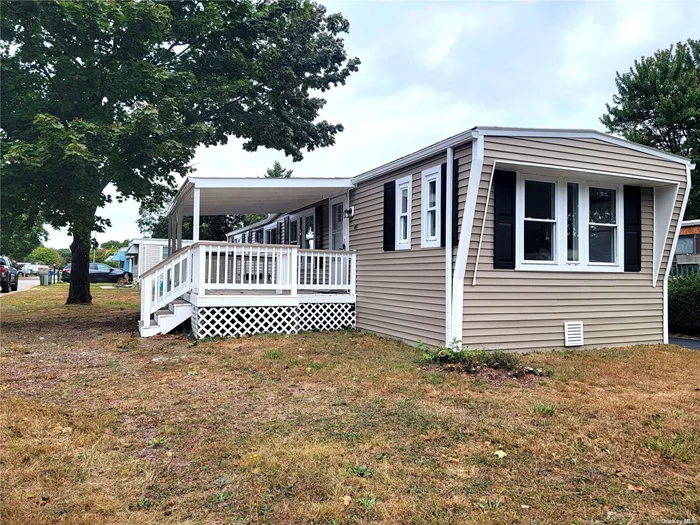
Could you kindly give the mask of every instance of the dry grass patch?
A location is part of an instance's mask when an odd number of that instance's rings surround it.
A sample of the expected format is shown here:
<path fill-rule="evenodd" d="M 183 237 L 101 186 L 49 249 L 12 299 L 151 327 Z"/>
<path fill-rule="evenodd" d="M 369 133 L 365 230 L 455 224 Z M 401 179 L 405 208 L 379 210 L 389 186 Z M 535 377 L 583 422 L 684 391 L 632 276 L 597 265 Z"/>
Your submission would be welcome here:
<path fill-rule="evenodd" d="M 495 375 L 470 375 L 424 368 L 415 349 L 398 342 L 349 332 L 211 340 L 194 344 L 184 335 L 140 339 L 136 334 L 138 290 L 95 290 L 93 307 L 62 306 L 67 289 L 59 284 L 0 299 L 3 339 L 0 354 L 0 521 L 11 523 L 436 523 L 657 523 L 662 519 L 696 519 L 700 516 L 698 431 L 700 423 L 700 353 L 665 345 L 593 351 L 533 354 L 522 357 L 524 365 L 555 370 L 552 377 L 518 379 Z"/>

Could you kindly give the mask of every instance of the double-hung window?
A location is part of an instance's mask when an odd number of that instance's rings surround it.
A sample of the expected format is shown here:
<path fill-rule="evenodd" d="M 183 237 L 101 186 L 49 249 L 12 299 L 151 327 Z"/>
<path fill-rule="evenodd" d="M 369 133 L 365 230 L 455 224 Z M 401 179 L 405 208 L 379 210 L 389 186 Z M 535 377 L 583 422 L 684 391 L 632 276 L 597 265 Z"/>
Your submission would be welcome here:
<path fill-rule="evenodd" d="M 411 249 L 411 224 L 412 202 L 412 178 L 410 175 L 396 180 L 396 222 L 395 250 Z"/>
<path fill-rule="evenodd" d="M 516 270 L 574 271 L 605 271 L 612 272 L 623 271 L 621 256 L 623 249 L 622 187 L 583 179 L 573 179 L 566 177 L 548 177 L 518 173 L 517 181 L 516 206 Z"/>
<path fill-rule="evenodd" d="M 442 187 L 441 189 L 440 165 L 422 172 L 421 195 L 421 248 L 433 248 L 441 246 L 441 231 L 440 203 Z"/>
<path fill-rule="evenodd" d="M 590 187 L 589 190 L 589 262 L 594 263 L 600 263 L 615 264 L 617 259 L 617 221 L 616 217 L 617 189 Z"/>

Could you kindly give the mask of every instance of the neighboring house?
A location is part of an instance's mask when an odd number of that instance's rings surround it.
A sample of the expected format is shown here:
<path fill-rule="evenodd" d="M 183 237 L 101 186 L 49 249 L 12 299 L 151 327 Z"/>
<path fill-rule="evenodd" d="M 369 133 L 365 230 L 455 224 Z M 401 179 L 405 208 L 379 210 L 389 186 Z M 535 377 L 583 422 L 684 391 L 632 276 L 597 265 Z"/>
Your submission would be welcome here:
<path fill-rule="evenodd" d="M 255 179 L 188 177 L 170 209 L 172 251 L 182 245 L 178 236 L 184 216 L 194 215 L 196 240 L 199 216 L 233 213 L 269 213 L 263 222 L 229 233 L 227 243 L 198 242 L 152 270 L 142 292 L 141 334 L 165 332 L 191 315 L 194 335 L 238 335 L 263 331 L 287 332 L 347 325 L 414 343 L 421 340 L 436 346 L 457 339 L 474 348 L 526 350 L 665 342 L 667 337 L 665 286 L 690 183 L 690 160 L 594 131 L 476 127 L 349 179 Z"/>
<path fill-rule="evenodd" d="M 105 259 L 105 263 L 111 261 L 117 264 L 117 267 L 126 271 L 131 272 L 130 260 L 127 260 L 126 254 L 127 250 L 127 247 L 122 247 L 116 252 Z"/>
<path fill-rule="evenodd" d="M 139 279 L 141 274 L 149 270 L 156 265 L 167 258 L 169 254 L 168 239 L 150 238 L 136 238 L 129 241 L 129 245 L 125 250 L 124 259 L 125 257 L 124 269 L 132 272 L 134 279 Z M 191 245 L 192 241 L 183 239 L 182 244 L 185 246 Z"/>
<path fill-rule="evenodd" d="M 685 274 L 700 271 L 700 220 L 690 220 L 681 222 L 680 234 L 674 254 L 674 267 L 671 271 L 675 274 Z"/>

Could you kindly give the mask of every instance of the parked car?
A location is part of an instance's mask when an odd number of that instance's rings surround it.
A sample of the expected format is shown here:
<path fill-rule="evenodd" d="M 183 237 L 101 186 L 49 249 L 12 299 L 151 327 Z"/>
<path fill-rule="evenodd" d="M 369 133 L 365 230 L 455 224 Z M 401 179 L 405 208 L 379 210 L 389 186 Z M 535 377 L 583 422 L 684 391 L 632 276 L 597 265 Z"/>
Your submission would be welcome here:
<path fill-rule="evenodd" d="M 103 263 L 89 263 L 89 282 L 94 283 L 103 282 L 116 283 L 122 280 L 128 282 L 132 281 L 132 274 L 119 268 L 115 268 Z M 70 282 L 71 269 L 71 265 L 69 262 L 62 272 L 61 280 L 65 282 Z"/>
<path fill-rule="evenodd" d="M 18 272 L 8 257 L 4 256 L 0 256 L 0 289 L 2 293 L 7 293 L 11 291 L 16 291 L 18 288 Z"/>

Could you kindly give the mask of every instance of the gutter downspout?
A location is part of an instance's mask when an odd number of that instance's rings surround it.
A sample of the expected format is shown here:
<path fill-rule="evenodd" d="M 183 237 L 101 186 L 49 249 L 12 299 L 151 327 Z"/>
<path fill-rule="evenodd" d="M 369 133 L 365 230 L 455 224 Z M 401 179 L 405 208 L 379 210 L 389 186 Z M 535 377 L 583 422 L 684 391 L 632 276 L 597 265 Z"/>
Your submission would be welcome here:
<path fill-rule="evenodd" d="M 472 157 L 467 192 L 465 205 L 454 272 L 452 298 L 452 339 L 463 340 L 463 306 L 464 284 L 471 237 L 478 194 L 484 161 L 484 135 L 477 130 L 473 130 L 474 139 L 472 143 Z"/>
<path fill-rule="evenodd" d="M 689 198 L 691 187 L 691 170 L 695 168 L 695 164 L 686 165 L 686 177 L 687 183 L 678 221 L 674 235 L 664 276 L 663 283 L 663 343 L 668 345 L 668 281 L 674 255 L 681 229 L 681 225 Z"/>
<path fill-rule="evenodd" d="M 453 338 L 452 335 L 452 262 L 453 252 L 452 239 L 453 181 L 453 164 L 454 152 L 452 147 L 447 148 L 446 183 L 445 193 L 446 197 L 445 216 L 445 277 L 445 336 L 446 346 L 450 346 Z"/>

